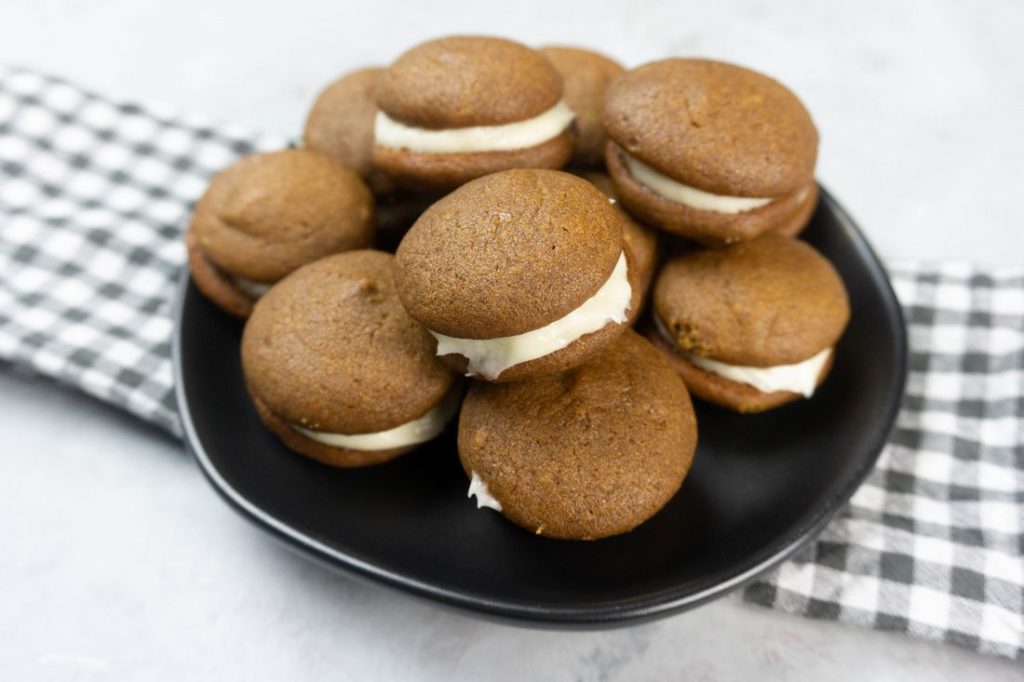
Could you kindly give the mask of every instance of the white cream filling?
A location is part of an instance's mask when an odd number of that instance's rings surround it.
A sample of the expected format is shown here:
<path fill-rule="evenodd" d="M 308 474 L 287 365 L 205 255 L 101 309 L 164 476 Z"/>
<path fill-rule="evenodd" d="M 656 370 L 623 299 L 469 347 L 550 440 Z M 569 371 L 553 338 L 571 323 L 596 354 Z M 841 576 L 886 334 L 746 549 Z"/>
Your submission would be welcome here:
<path fill-rule="evenodd" d="M 687 353 L 686 358 L 695 365 L 707 371 L 724 377 L 728 379 L 750 385 L 762 392 L 767 393 L 778 391 L 785 391 L 797 393 L 809 398 L 815 391 L 822 368 L 828 360 L 833 349 L 827 348 L 808 359 L 794 364 L 765 367 L 757 367 L 732 365 L 716 360 Z"/>
<path fill-rule="evenodd" d="M 474 471 L 471 475 L 471 480 L 467 494 L 467 498 L 476 496 L 477 509 L 486 507 L 502 512 L 502 504 L 490 494 L 487 484 Z"/>
<path fill-rule="evenodd" d="M 625 254 L 621 253 L 610 277 L 591 298 L 562 318 L 541 328 L 517 335 L 487 339 L 465 339 L 446 336 L 434 331 L 429 332 L 438 340 L 437 355 L 460 354 L 468 359 L 467 376 L 477 375 L 493 380 L 510 367 L 545 356 L 564 348 L 586 334 L 597 331 L 610 322 L 619 323 L 626 321 L 632 295 Z"/>
<path fill-rule="evenodd" d="M 458 408 L 461 388 L 453 387 L 441 402 L 421 417 L 386 431 L 361 434 L 345 434 L 314 431 L 291 423 L 291 427 L 306 437 L 330 446 L 362 451 L 374 451 L 385 450 L 423 443 L 437 437 Z"/>
<path fill-rule="evenodd" d="M 273 284 L 249 279 L 238 276 L 232 276 L 232 278 L 238 288 L 245 294 L 254 300 L 258 300 L 269 291 Z"/>
<path fill-rule="evenodd" d="M 515 150 L 529 148 L 550 140 L 563 132 L 571 123 L 575 114 L 563 100 L 552 108 L 533 118 L 502 125 L 441 129 L 437 130 L 420 128 L 406 125 L 391 118 L 382 111 L 377 112 L 374 125 L 375 144 L 384 147 L 426 153 L 466 153 Z"/>
<path fill-rule="evenodd" d="M 722 213 L 733 214 L 751 210 L 761 207 L 771 202 L 773 198 L 762 198 L 740 197 L 713 194 L 681 183 L 663 174 L 627 153 L 621 152 L 631 175 L 639 183 L 650 189 L 663 198 L 698 209 Z"/>

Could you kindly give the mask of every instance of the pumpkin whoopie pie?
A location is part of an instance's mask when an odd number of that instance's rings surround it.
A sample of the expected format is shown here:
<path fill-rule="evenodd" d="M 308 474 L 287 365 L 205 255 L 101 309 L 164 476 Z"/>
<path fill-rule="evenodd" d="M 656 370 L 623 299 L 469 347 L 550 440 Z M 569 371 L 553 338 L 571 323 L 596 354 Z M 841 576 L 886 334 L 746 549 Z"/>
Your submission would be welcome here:
<path fill-rule="evenodd" d="M 654 321 L 648 337 L 662 349 L 694 395 L 740 413 L 760 412 L 803 397 L 810 397 L 828 374 L 832 364 L 834 347 L 848 324 L 850 309 L 845 286 L 832 265 L 809 244 L 770 232 L 754 240 L 712 250 L 697 249 L 679 254 L 664 265 L 655 283 L 652 297 Z"/>
<path fill-rule="evenodd" d="M 376 97 L 377 83 L 384 68 L 372 67 L 350 72 L 331 83 L 319 94 L 307 116 L 303 136 L 304 147 L 330 157 L 356 171 L 367 183 L 372 192 L 378 197 L 390 195 L 394 190 L 394 185 L 388 177 L 375 169 L 372 164 L 373 130 L 376 113 Z"/>
<path fill-rule="evenodd" d="M 817 194 L 813 176 L 817 156 L 818 134 L 811 117 L 799 99 L 784 86 L 769 77 L 738 66 L 710 60 L 675 58 L 643 65 L 612 80 L 605 95 L 603 118 L 609 137 L 605 160 L 623 203 L 642 220 L 705 245 L 716 246 L 751 239 L 776 227 L 790 235 L 799 232 L 811 215 Z"/>
<path fill-rule="evenodd" d="M 387 461 L 438 435 L 457 410 L 459 399 L 458 378 L 435 358 L 431 336 L 406 314 L 395 292 L 393 255 L 364 249 L 335 255 L 302 267 L 270 290 L 256 305 L 244 329 L 241 348 L 243 369 L 248 389 L 262 422 L 293 450 L 329 465 L 341 467 L 365 466 Z"/>
<path fill-rule="evenodd" d="M 387 175 L 372 165 L 374 123 L 377 112 L 376 101 L 377 82 L 384 69 L 371 67 L 352 72 L 331 83 L 321 92 L 308 115 L 303 137 L 306 148 L 322 153 L 357 171 L 377 198 L 374 214 L 375 247 L 390 251 L 394 250 L 404 233 L 437 196 L 399 188 Z"/>
<path fill-rule="evenodd" d="M 540 50 L 552 63 L 562 76 L 564 85 L 564 100 L 576 115 L 577 139 L 571 165 L 583 168 L 599 167 L 603 165 L 607 136 L 601 118 L 604 95 L 609 82 L 625 70 L 620 64 L 601 54 L 593 51 L 574 47 L 552 46 Z"/>
<path fill-rule="evenodd" d="M 416 189 L 448 189 L 492 172 L 512 168 L 560 168 L 571 158 L 573 146 L 573 112 L 563 100 L 562 78 L 552 64 L 540 53 L 513 41 L 488 37 L 454 36 L 426 42 L 404 53 L 381 75 L 377 89 L 377 113 L 374 131 L 373 161 L 375 166 L 400 183 Z"/>
<path fill-rule="evenodd" d="M 245 157 L 214 177 L 196 206 L 186 238 L 189 265 L 193 280 L 206 297 L 227 312 L 243 318 L 250 313 L 254 302 L 274 283 L 302 265 L 331 254 L 369 246 L 373 235 L 373 199 L 359 175 L 332 159 L 309 150 L 289 149 Z"/>
<path fill-rule="evenodd" d="M 491 384 L 474 381 L 463 404 L 459 420 L 458 449 L 463 468 L 471 480 L 469 494 L 476 496 L 478 506 L 489 506 L 532 533 L 553 538 L 591 540 L 628 532 L 658 512 L 678 491 L 690 467 L 697 440 L 697 425 L 686 387 L 659 352 L 635 332 L 629 330 L 583 364 L 566 372 L 512 383 Z"/>
<path fill-rule="evenodd" d="M 564 370 L 580 363 L 625 331 L 631 310 L 640 304 L 639 274 L 623 239 L 623 219 L 606 197 L 590 183 L 566 172 L 536 169 L 501 171 L 467 183 L 430 207 L 406 234 L 398 249 L 396 279 L 399 295 L 410 315 L 424 325 L 438 341 L 437 352 L 447 364 L 464 373 L 488 380 L 508 381 Z"/>

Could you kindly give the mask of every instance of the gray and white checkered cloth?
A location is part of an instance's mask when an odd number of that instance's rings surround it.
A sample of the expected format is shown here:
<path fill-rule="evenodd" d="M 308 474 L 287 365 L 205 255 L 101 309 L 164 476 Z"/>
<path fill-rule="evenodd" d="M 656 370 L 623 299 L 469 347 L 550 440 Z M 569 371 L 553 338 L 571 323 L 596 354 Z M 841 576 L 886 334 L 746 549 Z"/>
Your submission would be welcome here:
<path fill-rule="evenodd" d="M 910 325 L 911 366 L 906 397 L 895 429 L 876 469 L 846 508 L 807 550 L 743 592 L 749 601 L 800 614 L 960 644 L 982 652 L 1011 657 L 1024 656 L 1024 302 L 1024 269 L 1011 272 L 980 271 L 964 265 L 892 264 L 892 279 Z M 171 302 L 185 259 L 180 233 L 211 175 L 242 154 L 284 146 L 284 138 L 261 137 L 146 107 L 113 101 L 54 78 L 19 69 L 0 69 L 0 359 L 71 385 L 180 435 L 170 370 Z"/>

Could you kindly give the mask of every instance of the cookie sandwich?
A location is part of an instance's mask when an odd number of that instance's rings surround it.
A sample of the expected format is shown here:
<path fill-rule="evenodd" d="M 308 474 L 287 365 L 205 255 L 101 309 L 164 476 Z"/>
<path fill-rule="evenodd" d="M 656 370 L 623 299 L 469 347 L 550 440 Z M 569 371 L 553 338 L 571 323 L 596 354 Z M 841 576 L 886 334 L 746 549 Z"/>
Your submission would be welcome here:
<path fill-rule="evenodd" d="M 808 111 L 792 92 L 772 78 L 738 66 L 710 60 L 676 58 L 647 64 L 617 77 L 609 86 L 604 101 L 603 120 L 609 136 L 605 161 L 623 202 L 639 219 L 709 247 L 752 239 L 775 228 L 792 235 L 799 232 L 812 214 L 818 191 L 813 178 L 819 136 Z"/>
<path fill-rule="evenodd" d="M 395 292 L 393 255 L 364 249 L 336 255 L 305 266 L 283 280 L 258 302 L 243 331 L 241 354 L 247 388 L 262 422 L 289 448 L 328 465 L 340 467 L 366 466 L 390 460 L 437 436 L 457 410 L 460 396 L 457 377 L 436 360 L 430 335 L 406 314 Z"/>
<path fill-rule="evenodd" d="M 398 249 L 396 278 L 399 296 L 411 316 L 425 326 L 437 341 L 437 353 L 452 369 L 487 381 L 509 381 L 564 370 L 580 363 L 624 332 L 632 310 L 640 303 L 639 273 L 623 240 L 622 217 L 595 186 L 571 174 L 551 170 L 521 169 L 500 172 L 469 182 L 430 207 L 405 236 Z"/>
<path fill-rule="evenodd" d="M 552 46 L 540 50 L 551 62 L 562 76 L 564 87 L 564 100 L 576 115 L 577 138 L 570 165 L 583 168 L 595 168 L 603 165 L 607 137 L 601 118 L 604 95 L 609 82 L 625 70 L 619 63 L 597 52 L 574 47 Z"/>
<path fill-rule="evenodd" d="M 323 155 L 308 150 L 288 149 L 245 157 L 216 176 L 196 206 L 185 240 L 192 279 L 205 296 L 225 311 L 240 317 L 248 316 L 254 303 L 277 281 L 303 265 L 328 255 L 369 246 L 373 236 L 373 200 L 364 183 L 354 171 Z"/>
<path fill-rule="evenodd" d="M 697 442 L 697 425 L 686 387 L 659 352 L 638 334 L 629 330 L 585 363 L 564 373 L 511 383 L 491 384 L 474 381 L 463 404 L 459 419 L 458 452 L 478 506 L 493 508 L 527 531 L 548 537 L 577 540 L 592 540 L 628 532 L 657 513 L 678 491 L 690 467 Z"/>
<path fill-rule="evenodd" d="M 378 84 L 373 155 L 373 164 L 398 182 L 417 189 L 450 189 L 485 174 L 511 168 L 561 168 L 572 156 L 574 113 L 563 99 L 562 80 L 557 70 L 542 54 L 518 43 L 498 38 L 455 36 L 426 42 L 404 53 L 382 74 Z"/>
<path fill-rule="evenodd" d="M 833 363 L 834 349 L 849 321 L 850 309 L 844 284 L 831 264 L 809 244 L 770 232 L 756 239 L 713 250 L 694 250 L 680 254 L 665 264 L 657 278 L 652 296 L 654 322 L 648 336 L 665 354 L 695 396 L 742 413 L 761 412 L 803 397 L 810 398 L 826 377 Z"/>
<path fill-rule="evenodd" d="M 376 104 L 377 83 L 383 70 L 375 66 L 354 71 L 344 75 L 331 83 L 320 92 L 307 116 L 303 134 L 303 142 L 306 148 L 328 156 L 359 173 L 374 194 L 380 198 L 393 193 L 394 185 L 387 176 L 375 169 L 372 163 L 374 121 L 377 113 Z"/>

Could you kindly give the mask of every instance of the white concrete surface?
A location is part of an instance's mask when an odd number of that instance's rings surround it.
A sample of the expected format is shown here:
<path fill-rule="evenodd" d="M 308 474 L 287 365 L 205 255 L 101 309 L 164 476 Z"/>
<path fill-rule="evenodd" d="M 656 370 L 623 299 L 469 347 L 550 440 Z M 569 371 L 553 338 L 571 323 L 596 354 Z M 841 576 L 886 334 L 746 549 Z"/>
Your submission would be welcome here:
<path fill-rule="evenodd" d="M 215 496 L 177 443 L 86 398 L 1 368 L 0 387 L 0 678 L 13 680 L 306 679 L 807 680 L 1024 680 L 1021 666 L 903 637 L 804 620 L 726 600 L 669 620 L 630 629 L 597 633 L 538 632 L 482 623 L 341 578 L 284 551 L 243 522 Z M 272 132 L 297 133 L 310 100 L 321 85 L 348 67 L 383 62 L 421 38 L 452 32 L 495 32 L 537 44 L 564 42 L 596 46 L 632 65 L 670 54 L 699 54 L 735 60 L 775 75 L 805 97 L 824 138 L 818 175 L 854 213 L 885 257 L 964 258 L 993 263 L 1021 263 L 1024 250 L 1024 141 L 1019 114 L 1024 108 L 1024 4 L 1017 2 L 793 3 L 627 2 L 412 3 L 315 1 L 282 3 L 136 0 L 1 2 L 0 61 L 38 67 L 123 98 L 157 99 L 173 107 Z"/>

